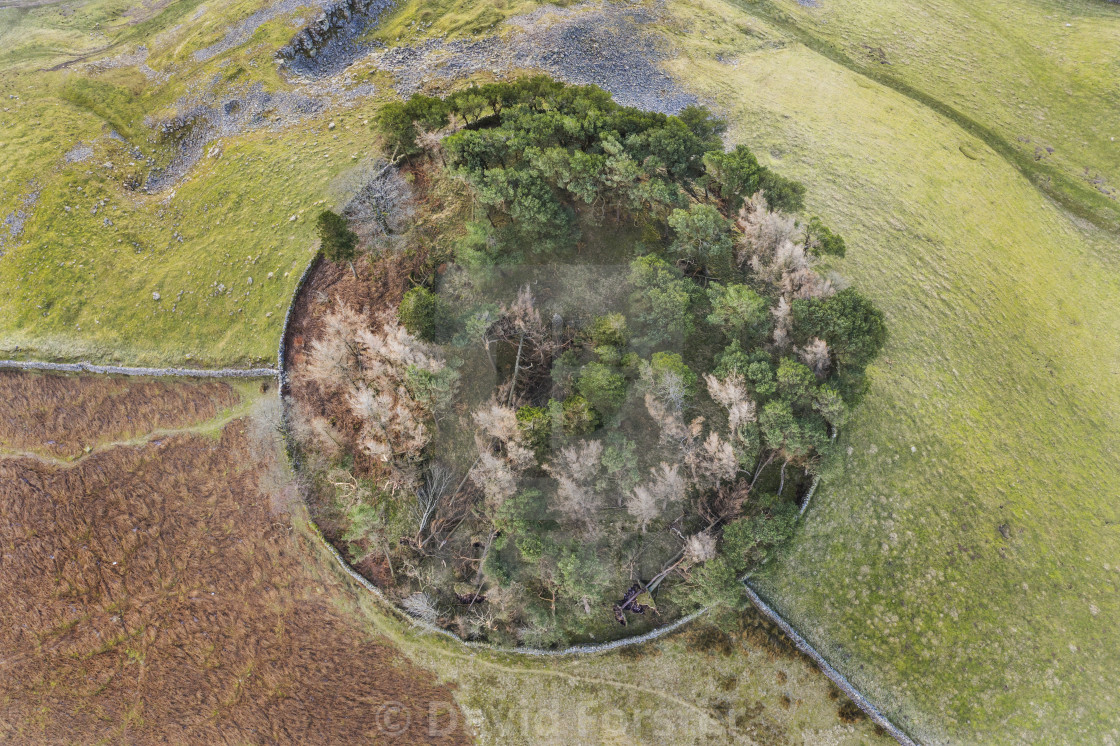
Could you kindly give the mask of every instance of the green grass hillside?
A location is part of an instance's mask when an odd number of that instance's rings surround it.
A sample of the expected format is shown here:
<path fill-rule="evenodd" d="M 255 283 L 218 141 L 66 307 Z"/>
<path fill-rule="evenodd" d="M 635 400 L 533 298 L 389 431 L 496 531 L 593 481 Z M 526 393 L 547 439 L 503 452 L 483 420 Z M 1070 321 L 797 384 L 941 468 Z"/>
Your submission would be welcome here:
<path fill-rule="evenodd" d="M 853 2 L 798 2 L 794 0 L 739 0 L 739 5 L 774 21 L 806 44 L 837 61 L 901 91 L 956 121 L 1014 163 L 1022 172 L 1071 211 L 1114 230 L 1120 229 L 1120 62 L 1114 51 L 1120 46 L 1120 6 L 1106 0 L 987 0 L 983 2 L 860 0 Z"/>
<path fill-rule="evenodd" d="M 0 12 L 0 39 L 12 41 L 0 64 L 0 218 L 24 214 L 18 237 L 0 227 L 0 357 L 87 359 L 142 364 L 244 365 L 274 362 L 282 320 L 294 286 L 315 248 L 314 218 L 337 179 L 369 156 L 372 136 L 367 123 L 381 96 L 304 119 L 296 127 L 264 127 L 214 142 L 181 183 L 150 196 L 124 186 L 144 166 L 137 154 L 166 164 L 176 145 L 161 140 L 154 125 L 175 111 L 177 100 L 220 101 L 246 94 L 254 84 L 278 95 L 306 95 L 280 79 L 273 61 L 273 51 L 291 37 L 296 12 L 266 21 L 242 44 L 196 60 L 194 53 L 222 40 L 231 27 L 259 9 L 257 4 L 232 1 L 181 24 L 198 4 L 183 0 L 158 11 L 130 11 L 128 4 L 94 0 L 75 14 L 56 6 Z M 88 66 L 82 54 L 94 50 L 89 59 L 108 59 L 110 64 Z M 66 155 L 78 145 L 88 150 L 80 161 Z M 83 34 L 100 39 L 94 46 L 71 38 Z"/>
<path fill-rule="evenodd" d="M 274 361 L 282 321 L 293 290 L 315 247 L 314 219 L 331 182 L 365 156 L 371 136 L 358 110 L 335 115 L 336 129 L 329 132 L 327 120 L 309 122 L 303 130 L 253 133 L 220 144 L 221 157 L 207 157 L 171 195 L 144 195 L 123 190 L 100 156 L 83 163 L 59 164 L 36 179 L 40 193 L 19 245 L 0 261 L 0 284 L 8 290 L 0 299 L 0 352 L 38 357 L 70 357 L 149 363 L 187 360 L 210 365 Z"/>
<path fill-rule="evenodd" d="M 681 24 L 676 40 L 689 52 L 673 65 L 680 75 L 721 105 L 738 127 L 735 136 L 808 185 L 810 208 L 843 231 L 853 249 L 834 269 L 866 290 L 888 315 L 892 338 L 871 375 L 872 390 L 842 439 L 843 454 L 828 465 L 822 490 L 792 548 L 759 579 L 766 591 L 855 682 L 927 742 L 1102 742 L 1120 728 L 1115 672 L 1120 664 L 1120 634 L 1110 621 L 1120 616 L 1120 512 L 1113 487 L 1120 477 L 1120 289 L 1114 238 L 1083 226 L 1056 207 L 992 149 L 945 117 L 794 42 L 778 29 L 722 3 L 675 5 Z"/>

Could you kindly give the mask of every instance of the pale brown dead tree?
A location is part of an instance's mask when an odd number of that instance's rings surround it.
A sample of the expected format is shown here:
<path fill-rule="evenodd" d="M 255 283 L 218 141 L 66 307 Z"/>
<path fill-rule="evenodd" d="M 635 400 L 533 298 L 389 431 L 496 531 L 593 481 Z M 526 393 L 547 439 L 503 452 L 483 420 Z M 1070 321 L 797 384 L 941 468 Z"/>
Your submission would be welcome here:
<path fill-rule="evenodd" d="M 836 291 L 832 281 L 823 277 L 813 269 L 806 267 L 784 275 L 781 286 L 783 291 L 798 299 L 823 298 L 833 295 Z"/>
<path fill-rule="evenodd" d="M 670 464 L 662 462 L 659 468 L 651 469 L 649 481 L 634 488 L 626 501 L 628 512 L 638 520 L 643 534 L 646 530 L 649 523 L 662 516 L 670 506 L 678 503 L 685 498 L 687 487 L 687 481 L 679 472 L 679 464 Z"/>
<path fill-rule="evenodd" d="M 798 356 L 804 364 L 810 368 L 818 378 L 825 378 L 831 362 L 830 352 L 826 342 L 815 337 L 809 340 L 805 347 L 796 349 Z"/>
<path fill-rule="evenodd" d="M 363 423 L 358 439 L 358 446 L 360 450 L 387 465 L 394 466 L 400 474 L 391 480 L 395 486 L 408 486 L 413 480 L 414 472 L 408 462 L 417 458 L 430 439 L 430 433 L 424 422 L 426 414 L 404 396 L 390 389 L 359 383 L 348 391 L 346 400 L 351 410 Z"/>
<path fill-rule="evenodd" d="M 511 407 L 492 401 L 478 408 L 472 415 L 477 427 L 475 436 L 476 444 L 480 452 L 486 452 L 496 449 L 500 453 L 517 469 L 522 470 L 535 463 L 535 457 L 532 450 L 526 446 L 523 434 L 518 424 L 515 410 Z"/>
<path fill-rule="evenodd" d="M 650 416 L 658 425 L 660 429 L 660 439 L 662 443 L 681 444 L 688 436 L 688 429 L 679 410 L 672 406 L 667 404 L 651 392 L 647 392 L 645 396 L 646 409 Z"/>
<path fill-rule="evenodd" d="M 784 239 L 771 254 L 753 254 L 750 259 L 750 265 L 756 276 L 774 287 L 786 297 L 805 299 L 826 297 L 834 293 L 832 282 L 820 276 L 814 269 L 815 258 L 806 251 L 804 245 Z"/>
<path fill-rule="evenodd" d="M 502 503 L 516 492 L 517 484 L 517 475 L 507 460 L 493 453 L 483 452 L 480 456 L 470 474 L 471 481 L 480 488 L 485 496 L 488 510 L 492 513 L 498 509 Z"/>
<path fill-rule="evenodd" d="M 649 523 L 657 519 L 662 513 L 662 507 L 658 498 L 651 488 L 645 485 L 639 485 L 633 489 L 626 501 L 627 509 L 632 516 L 638 520 L 643 534 Z"/>
<path fill-rule="evenodd" d="M 684 410 L 688 395 L 688 387 L 683 377 L 679 372 L 672 370 L 655 371 L 650 363 L 643 361 L 640 368 L 640 377 L 645 390 L 645 401 L 647 412 L 660 428 L 660 443 L 671 445 L 682 451 L 688 450 L 689 442 L 693 435 L 691 428 L 684 421 Z"/>
<path fill-rule="evenodd" d="M 292 434 L 296 441 L 302 443 L 315 444 L 317 452 L 331 461 L 340 455 L 345 445 L 345 438 L 326 417 L 314 411 L 308 403 L 296 401 L 292 404 L 290 423 Z"/>
<path fill-rule="evenodd" d="M 412 336 L 393 319 L 386 321 L 380 334 L 366 328 L 357 335 L 363 349 L 361 382 L 350 391 L 348 397 L 352 410 L 362 419 L 363 427 L 359 435 L 359 447 L 367 453 L 395 467 L 393 485 L 408 486 L 414 481 L 416 465 L 431 436 L 428 426 L 433 414 L 409 393 L 406 377 L 409 371 L 422 370 L 434 373 L 442 371 L 445 365 L 434 349 Z"/>
<path fill-rule="evenodd" d="M 782 350 L 788 347 L 790 343 L 789 335 L 792 330 L 792 320 L 791 313 L 792 309 L 787 299 L 783 296 L 779 298 L 778 304 L 770 310 L 776 320 L 772 335 L 772 339 L 775 347 Z"/>
<path fill-rule="evenodd" d="M 509 497 L 515 494 L 518 480 L 522 472 L 536 462 L 533 451 L 524 444 L 522 434 L 516 420 L 516 412 L 510 407 L 492 401 L 473 412 L 473 417 L 477 428 L 474 439 L 480 454 L 468 477 L 484 492 L 488 509 L 494 511 Z"/>
<path fill-rule="evenodd" d="M 745 380 L 741 374 L 735 373 L 730 374 L 721 380 L 709 373 L 704 378 L 711 398 L 727 410 L 730 430 L 734 434 L 744 424 L 756 421 L 757 417 L 757 408 L 748 391 Z"/>
<path fill-rule="evenodd" d="M 417 545 L 421 544 L 424 533 L 430 522 L 440 508 L 443 501 L 451 496 L 451 489 L 455 486 L 456 480 L 454 472 L 439 462 L 433 462 L 429 466 L 422 482 L 415 492 L 416 501 L 413 506 L 413 512 L 418 524 L 417 535 Z"/>
<path fill-rule="evenodd" d="M 434 158 L 438 158 L 441 164 L 446 166 L 446 159 L 442 143 L 444 132 L 439 130 L 429 131 L 417 126 L 418 133 L 416 139 L 416 143 Z"/>
<path fill-rule="evenodd" d="M 762 192 L 757 192 L 749 199 L 745 201 L 735 223 L 742 233 L 736 257 L 740 266 L 756 258 L 763 265 L 769 264 L 780 247 L 788 243 L 795 243 L 798 236 L 796 219 L 776 211 L 771 211 Z"/>
<path fill-rule="evenodd" d="M 547 466 L 552 475 L 563 474 L 575 481 L 583 483 L 590 482 L 599 471 L 603 449 L 602 442 L 595 440 L 577 442 L 561 449 L 554 460 Z"/>
<path fill-rule="evenodd" d="M 488 439 L 496 439 L 504 443 L 517 441 L 520 437 L 519 429 L 515 410 L 495 401 L 491 401 L 475 410 L 472 414 L 477 430 L 476 434 Z"/>
<path fill-rule="evenodd" d="M 736 254 L 740 267 L 749 264 L 756 277 L 770 285 L 789 298 L 805 298 L 826 297 L 834 292 L 831 281 L 821 277 L 813 268 L 815 260 L 804 244 L 804 232 L 793 217 L 770 210 L 762 194 L 758 193 L 744 203 L 736 223 L 742 234 Z"/>
<path fill-rule="evenodd" d="M 589 525 L 593 518 L 599 499 L 595 490 L 594 481 L 600 469 L 603 447 L 601 441 L 591 440 L 577 443 L 564 447 L 545 468 L 558 483 L 556 508 L 569 519 Z"/>
<path fill-rule="evenodd" d="M 794 283 L 792 276 L 809 271 L 810 264 L 809 255 L 804 251 L 804 247 L 789 240 L 785 240 L 770 253 L 757 253 L 752 255 L 750 259 L 750 265 L 756 277 L 779 289 L 788 292 L 787 287 L 791 287 Z"/>
<path fill-rule="evenodd" d="M 717 544 L 715 536 L 707 530 L 689 536 L 685 544 L 684 555 L 685 562 L 690 566 L 700 564 L 716 557 Z"/>
<path fill-rule="evenodd" d="M 305 380 L 316 383 L 325 391 L 349 385 L 355 380 L 361 368 L 362 349 L 356 337 L 366 325 L 365 320 L 350 308 L 340 304 L 324 317 L 324 332 L 312 342 L 307 365 L 296 373 Z"/>
<path fill-rule="evenodd" d="M 694 486 L 703 491 L 718 489 L 723 484 L 734 480 L 739 470 L 739 463 L 731 443 L 721 438 L 718 433 L 712 431 L 704 441 L 688 453 L 686 462 L 692 475 Z"/>
<path fill-rule="evenodd" d="M 360 424 L 352 445 L 386 466 L 388 473 L 387 484 L 395 489 L 414 485 L 422 452 L 431 439 L 429 424 L 435 416 L 428 403 L 418 401 L 410 394 L 407 378 L 411 371 L 442 372 L 446 365 L 435 349 L 412 336 L 393 319 L 385 319 L 379 331 L 374 331 L 362 317 L 348 309 L 341 307 L 327 316 L 324 331 L 312 346 L 308 364 L 300 375 L 317 384 L 325 395 L 341 399 Z"/>
<path fill-rule="evenodd" d="M 639 372 L 642 383 L 647 393 L 652 395 L 672 412 L 679 416 L 682 414 L 689 394 L 687 383 L 679 371 L 669 369 L 655 370 L 649 361 L 641 361 Z"/>
<path fill-rule="evenodd" d="M 702 502 L 700 506 L 700 514 L 713 526 L 731 519 L 741 514 L 743 505 L 749 496 L 750 487 L 744 478 L 727 484 L 719 489 L 710 501 Z"/>
<path fill-rule="evenodd" d="M 516 349 L 513 369 L 509 379 L 500 390 L 505 393 L 500 398 L 508 404 L 513 404 L 518 398 L 519 385 L 528 377 L 527 371 L 533 371 L 539 376 L 547 375 L 553 358 L 563 343 L 553 332 L 550 324 L 546 325 L 543 321 L 530 286 L 525 284 L 519 291 L 515 300 L 502 308 L 498 318 L 488 330 L 484 338 L 488 356 L 492 355 L 490 345 L 495 342 L 502 342 L 512 345 Z"/>
<path fill-rule="evenodd" d="M 439 615 L 432 600 L 426 593 L 420 592 L 416 592 L 404 599 L 401 603 L 405 611 L 411 616 L 430 624 L 436 623 Z"/>

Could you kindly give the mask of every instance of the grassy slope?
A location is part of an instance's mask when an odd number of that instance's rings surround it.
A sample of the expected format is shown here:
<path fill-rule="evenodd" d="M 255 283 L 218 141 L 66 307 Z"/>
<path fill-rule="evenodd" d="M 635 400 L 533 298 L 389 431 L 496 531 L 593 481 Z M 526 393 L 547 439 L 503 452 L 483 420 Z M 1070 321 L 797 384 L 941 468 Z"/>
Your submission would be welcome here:
<path fill-rule="evenodd" d="M 81 163 L 59 169 L 41 193 L 33 217 L 25 227 L 25 243 L 0 263 L 0 282 L 11 291 L 0 299 L 4 349 L 17 345 L 48 355 L 145 362 L 188 359 L 208 364 L 273 361 L 281 323 L 291 292 L 314 247 L 314 214 L 330 182 L 355 162 L 350 156 L 362 152 L 369 132 L 352 112 L 336 119 L 354 125 L 327 136 L 325 122 L 314 122 L 303 132 L 251 134 L 225 144 L 220 158 L 204 161 L 170 199 L 129 194 L 115 185 L 96 164 Z M 105 196 L 110 203 L 93 215 L 92 205 Z"/>
<path fill-rule="evenodd" d="M 470 0 L 403 0 L 392 13 L 388 14 L 378 26 L 371 31 L 371 35 L 387 44 L 406 43 L 433 36 L 445 36 L 450 38 L 471 37 L 498 30 L 495 26 L 512 16 L 528 12 L 542 4 L 537 0 L 491 0 L 481 3 Z M 571 0 L 561 0 L 553 4 L 562 6 L 570 4 Z"/>
<path fill-rule="evenodd" d="M 241 2 L 225 6 L 206 22 L 165 30 L 151 18 L 148 22 L 149 65 L 172 74 L 168 82 L 147 81 L 135 68 L 92 73 L 76 68 L 51 73 L 40 68 L 63 59 L 54 50 L 0 72 L 1 111 L 0 216 L 13 212 L 31 191 L 40 193 L 19 240 L 0 261 L 0 355 L 118 360 L 141 364 L 189 361 L 209 365 L 273 362 L 283 314 L 293 288 L 314 247 L 314 217 L 338 176 L 358 163 L 371 146 L 366 122 L 376 101 L 278 133 L 259 131 L 221 142 L 221 158 L 205 158 L 174 191 L 150 197 L 125 190 L 119 183 L 131 160 L 107 134 L 111 126 L 144 151 L 162 155 L 150 139 L 143 117 L 164 112 L 193 82 L 217 78 L 218 94 L 257 82 L 269 90 L 288 90 L 275 71 L 270 52 L 293 33 L 287 19 L 277 19 L 259 29 L 247 45 L 200 64 L 190 53 L 221 38 L 230 22 L 248 16 L 253 5 Z M 132 52 L 138 26 L 123 25 L 115 34 L 114 53 Z M 94 158 L 68 165 L 62 156 L 77 142 L 94 143 Z M 184 14 L 170 5 L 168 24 Z M 50 30 L 63 49 L 70 41 Z M 338 122 L 335 130 L 327 131 L 328 119 Z"/>
<path fill-rule="evenodd" d="M 1101 224 L 1120 230 L 1120 61 L 1114 52 L 1120 44 L 1120 7 L 1105 0 L 1030 0 L 1026 2 L 945 0 L 930 2 L 871 0 L 803 6 L 792 0 L 740 0 L 742 4 L 779 22 L 813 47 L 914 96 L 969 127 L 1072 210 Z"/>
<path fill-rule="evenodd" d="M 62 54 L 76 56 L 103 47 L 109 43 L 115 28 L 128 24 L 124 14 L 130 3 L 120 0 L 102 0 L 73 6 L 59 2 L 30 8 L 11 7 L 0 9 L 0 65 L 6 68 L 23 63 L 44 61 Z"/>
<path fill-rule="evenodd" d="M 871 295 L 887 314 L 893 338 L 871 375 L 873 389 L 841 441 L 846 453 L 829 464 L 824 489 L 793 547 L 761 582 L 785 610 L 856 682 L 927 740 L 1098 742 L 1120 727 L 1114 674 L 1120 664 L 1120 634 L 1110 621 L 1120 617 L 1120 512 L 1111 487 L 1120 479 L 1120 284 L 1114 239 L 1079 229 L 994 151 L 943 117 L 788 40 L 779 31 L 722 3 L 707 2 L 709 14 L 678 4 L 685 58 L 674 64 L 679 74 L 724 107 L 736 126 L 735 136 L 755 147 L 765 159 L 808 183 L 810 208 L 841 229 L 853 248 L 835 268 Z"/>

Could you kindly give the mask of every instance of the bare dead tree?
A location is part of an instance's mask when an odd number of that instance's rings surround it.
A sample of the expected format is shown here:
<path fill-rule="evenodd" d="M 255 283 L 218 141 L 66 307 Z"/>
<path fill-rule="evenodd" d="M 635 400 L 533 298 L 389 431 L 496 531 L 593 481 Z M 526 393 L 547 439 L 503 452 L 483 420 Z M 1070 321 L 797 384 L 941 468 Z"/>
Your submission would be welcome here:
<path fill-rule="evenodd" d="M 685 496 L 688 485 L 687 481 L 679 472 L 679 464 L 670 464 L 662 462 L 659 468 L 650 469 L 650 480 L 635 487 L 625 500 L 628 512 L 638 520 L 643 534 L 649 523 L 663 515 L 670 505 L 680 502 Z"/>
<path fill-rule="evenodd" d="M 777 493 L 780 497 L 784 489 L 786 469 L 790 462 L 792 458 L 786 458 L 782 465 L 780 473 L 780 482 L 779 487 Z"/>
<path fill-rule="evenodd" d="M 479 597 L 483 585 L 485 581 L 485 575 L 483 571 L 483 566 L 487 557 L 494 539 L 498 533 L 497 528 L 490 533 L 479 562 L 477 573 L 478 584 L 474 592 L 468 605 L 468 612 Z"/>
<path fill-rule="evenodd" d="M 410 186 L 393 163 L 379 159 L 361 168 L 351 177 L 349 189 L 354 193 L 340 212 L 366 246 L 381 246 L 389 242 L 391 238 L 404 232 L 414 212 L 413 195 Z"/>
<path fill-rule="evenodd" d="M 484 338 L 489 356 L 491 342 L 503 342 L 517 347 L 513 371 L 504 398 L 508 405 L 516 401 L 520 373 L 533 370 L 547 372 L 551 366 L 551 361 L 563 343 L 553 332 L 551 324 L 546 324 L 542 319 L 530 287 L 526 285 L 519 292 L 515 301 L 502 309 L 498 319 L 489 328 Z"/>
<path fill-rule="evenodd" d="M 430 597 L 425 593 L 421 592 L 417 592 L 406 598 L 401 602 L 402 606 L 409 615 L 419 619 L 430 624 L 435 624 L 438 620 L 438 612 Z"/>
<path fill-rule="evenodd" d="M 414 514 L 418 520 L 417 539 L 417 544 L 421 545 L 421 538 L 431 519 L 440 507 L 443 500 L 447 497 L 455 479 L 454 471 L 438 462 L 433 462 L 428 469 L 421 484 L 416 491 L 416 502 L 413 507 Z"/>
<path fill-rule="evenodd" d="M 803 363 L 810 368 L 819 379 L 823 379 L 826 375 L 831 363 L 830 351 L 825 341 L 815 337 L 808 341 L 804 348 L 794 348 Z"/>
<path fill-rule="evenodd" d="M 512 404 L 514 395 L 516 388 L 522 353 L 524 347 L 525 335 L 522 334 L 519 339 L 513 372 L 511 377 L 511 381 L 509 389 L 509 394 L 507 400 L 507 405 Z"/>

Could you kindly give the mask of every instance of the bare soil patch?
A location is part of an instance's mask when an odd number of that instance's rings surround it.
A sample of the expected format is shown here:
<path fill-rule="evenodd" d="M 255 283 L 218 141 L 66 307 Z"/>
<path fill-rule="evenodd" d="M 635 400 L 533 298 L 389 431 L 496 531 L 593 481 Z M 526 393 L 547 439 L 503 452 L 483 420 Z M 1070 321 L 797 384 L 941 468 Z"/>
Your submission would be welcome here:
<path fill-rule="evenodd" d="M 131 439 L 155 430 L 180 428 L 216 417 L 220 411 L 236 406 L 242 397 L 230 384 L 215 381 L 202 383 L 128 379 L 121 377 L 21 373 L 13 371 L 0 371 L 0 448 L 15 451 L 30 451 L 59 458 L 72 458 L 101 443 Z"/>
<path fill-rule="evenodd" d="M 252 444 L 247 420 L 227 424 L 219 439 L 184 434 L 135 446 L 109 448 L 68 467 L 53 467 L 31 458 L 0 460 L 0 741 L 7 743 L 279 743 L 469 743 L 451 692 L 383 643 L 373 639 L 332 602 L 332 591 L 303 564 L 306 550 L 286 515 L 277 514 L 260 482 L 268 466 Z M 72 417 L 74 428 L 97 435 L 97 423 L 128 423 L 118 406 L 130 395 L 111 386 L 138 387 L 140 403 L 163 396 L 203 406 L 173 385 L 170 393 L 108 380 L 104 390 L 72 378 L 60 378 L 88 401 L 88 417 Z M 0 396 L 0 420 L 8 428 L 41 428 L 26 400 Z M 435 733 L 429 730 L 429 702 L 438 704 Z M 8 390 L 20 391 L 19 384 L 5 380 Z"/>

